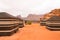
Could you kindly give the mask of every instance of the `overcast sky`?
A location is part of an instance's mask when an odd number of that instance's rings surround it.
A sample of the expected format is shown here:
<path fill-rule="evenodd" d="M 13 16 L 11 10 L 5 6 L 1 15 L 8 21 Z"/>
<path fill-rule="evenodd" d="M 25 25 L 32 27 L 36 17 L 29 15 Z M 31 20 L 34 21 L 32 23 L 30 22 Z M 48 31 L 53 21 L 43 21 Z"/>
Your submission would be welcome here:
<path fill-rule="evenodd" d="M 5 11 L 15 16 L 20 14 L 21 15 L 24 17 L 31 13 L 32 14 L 44 14 L 56 8 L 60 8 L 60 0 L 0 0 L 0 11 Z"/>

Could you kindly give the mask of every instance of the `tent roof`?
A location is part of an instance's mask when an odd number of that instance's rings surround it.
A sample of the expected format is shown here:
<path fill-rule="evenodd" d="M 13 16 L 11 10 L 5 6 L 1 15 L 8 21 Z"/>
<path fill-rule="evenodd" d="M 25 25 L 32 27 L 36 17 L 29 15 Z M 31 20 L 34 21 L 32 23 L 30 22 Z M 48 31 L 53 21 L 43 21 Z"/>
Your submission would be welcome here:
<path fill-rule="evenodd" d="M 59 21 L 60 20 L 60 16 L 53 16 L 46 21 L 53 21 L 51 20 L 55 21 Z"/>
<path fill-rule="evenodd" d="M 16 17 L 9 14 L 5 12 L 0 12 L 0 19 L 16 19 Z"/>

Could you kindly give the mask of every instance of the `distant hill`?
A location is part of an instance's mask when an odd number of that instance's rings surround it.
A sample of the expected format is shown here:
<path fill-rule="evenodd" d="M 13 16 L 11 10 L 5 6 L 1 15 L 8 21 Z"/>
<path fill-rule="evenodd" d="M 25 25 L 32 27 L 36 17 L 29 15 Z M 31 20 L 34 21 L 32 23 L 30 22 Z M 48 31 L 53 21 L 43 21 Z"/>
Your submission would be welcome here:
<path fill-rule="evenodd" d="M 38 15 L 34 14 L 30 14 L 25 18 L 24 19 L 24 20 L 28 20 L 35 21 L 40 21 L 40 17 L 44 16 L 42 15 Z"/>
<path fill-rule="evenodd" d="M 21 17 L 21 15 L 18 15 L 17 17 L 22 19 L 25 20 L 36 21 L 40 21 L 40 17 L 44 16 L 42 15 L 38 15 L 34 14 L 30 14 L 26 17 Z"/>
<path fill-rule="evenodd" d="M 21 15 L 17 15 L 18 18 L 22 18 Z"/>

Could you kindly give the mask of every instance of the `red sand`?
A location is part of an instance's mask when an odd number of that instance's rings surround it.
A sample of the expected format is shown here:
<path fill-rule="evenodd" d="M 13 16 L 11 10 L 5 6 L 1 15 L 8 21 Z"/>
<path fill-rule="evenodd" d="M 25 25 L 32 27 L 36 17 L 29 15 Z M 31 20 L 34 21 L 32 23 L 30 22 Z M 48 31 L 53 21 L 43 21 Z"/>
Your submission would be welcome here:
<path fill-rule="evenodd" d="M 0 40 L 60 40 L 60 31 L 51 31 L 45 28 L 45 26 L 40 26 L 39 24 L 35 23 L 31 25 L 25 25 L 25 27 L 20 29 L 19 30 L 17 33 L 11 36 L 5 36 L 7 37 L 3 36 L 5 37 L 0 37 Z"/>

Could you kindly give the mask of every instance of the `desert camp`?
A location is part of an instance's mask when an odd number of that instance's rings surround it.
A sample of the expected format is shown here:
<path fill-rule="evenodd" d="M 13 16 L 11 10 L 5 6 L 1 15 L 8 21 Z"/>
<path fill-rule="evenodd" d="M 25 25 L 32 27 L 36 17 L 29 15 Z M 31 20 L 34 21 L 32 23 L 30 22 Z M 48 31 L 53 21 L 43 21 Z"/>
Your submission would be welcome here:
<path fill-rule="evenodd" d="M 0 0 L 0 40 L 60 40 L 60 0 Z"/>

